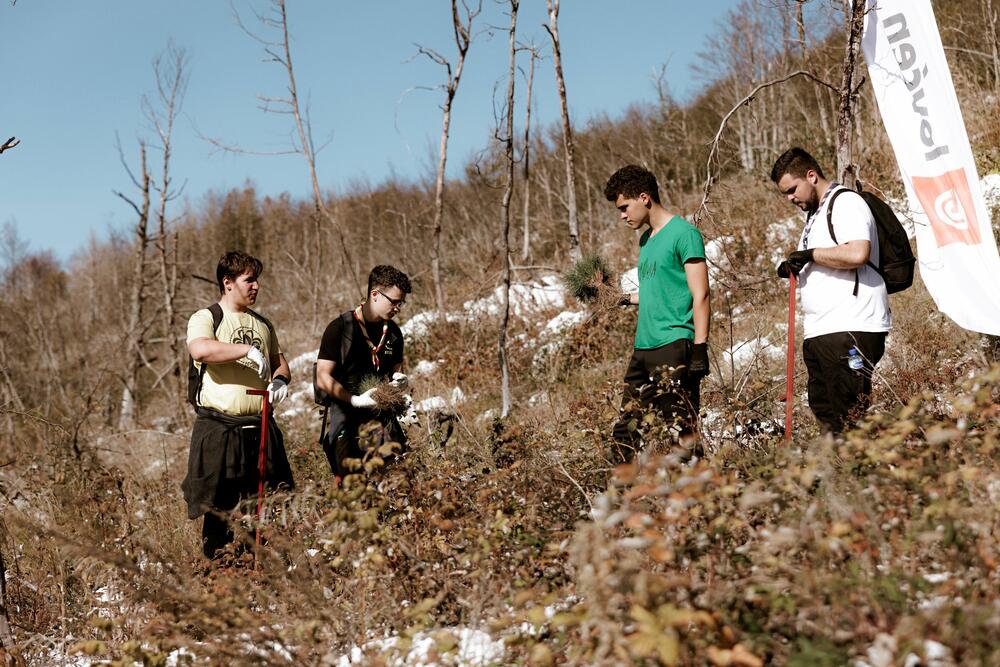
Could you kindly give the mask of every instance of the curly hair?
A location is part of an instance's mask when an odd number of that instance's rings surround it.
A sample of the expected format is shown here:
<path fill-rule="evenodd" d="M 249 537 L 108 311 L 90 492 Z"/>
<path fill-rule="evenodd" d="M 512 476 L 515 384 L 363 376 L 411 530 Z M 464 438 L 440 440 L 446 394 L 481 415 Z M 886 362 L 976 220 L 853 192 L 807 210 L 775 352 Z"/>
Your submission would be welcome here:
<path fill-rule="evenodd" d="M 653 173 L 638 165 L 628 165 L 617 170 L 609 179 L 604 190 L 605 197 L 610 201 L 614 202 L 619 195 L 629 199 L 637 198 L 641 193 L 646 193 L 654 203 L 660 204 L 660 199 L 656 177 Z"/>
<path fill-rule="evenodd" d="M 221 294 L 225 292 L 224 285 L 224 279 L 234 280 L 248 271 L 255 277 L 259 277 L 263 271 L 263 263 L 257 258 L 238 250 L 232 250 L 225 253 L 219 260 L 216 272 L 217 283 Z"/>
<path fill-rule="evenodd" d="M 785 174 L 803 179 L 809 170 L 813 170 L 822 179 L 826 179 L 821 168 L 813 156 L 800 147 L 793 147 L 784 152 L 775 162 L 770 173 L 770 179 L 777 184 Z"/>
<path fill-rule="evenodd" d="M 410 280 L 406 274 L 390 265 L 378 265 L 373 268 L 370 273 L 368 279 L 368 293 L 370 294 L 373 289 L 378 287 L 385 288 L 396 286 L 405 294 L 409 294 L 411 290 Z"/>

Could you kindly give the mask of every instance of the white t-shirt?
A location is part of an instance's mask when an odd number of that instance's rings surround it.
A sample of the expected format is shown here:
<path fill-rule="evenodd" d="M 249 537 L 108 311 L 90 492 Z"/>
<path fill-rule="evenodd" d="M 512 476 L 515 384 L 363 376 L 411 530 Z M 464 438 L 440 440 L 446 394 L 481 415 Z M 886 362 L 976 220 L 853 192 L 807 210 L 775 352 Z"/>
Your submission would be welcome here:
<path fill-rule="evenodd" d="M 858 293 L 854 294 L 856 269 L 833 269 L 809 262 L 799 274 L 799 284 L 804 320 L 804 339 L 831 333 L 849 331 L 884 332 L 890 330 L 891 320 L 885 283 L 877 271 L 867 264 L 857 269 Z M 832 192 L 825 199 L 817 213 L 808 220 L 800 238 L 798 249 L 833 247 L 854 240 L 868 240 L 871 244 L 870 262 L 876 263 L 879 255 L 878 237 L 872 213 L 862 197 L 853 191 L 848 190 L 837 196 L 834 206 L 832 222 L 837 243 L 831 238 L 827 223 L 827 209 L 832 198 Z M 841 185 L 835 189 L 846 190 Z"/>

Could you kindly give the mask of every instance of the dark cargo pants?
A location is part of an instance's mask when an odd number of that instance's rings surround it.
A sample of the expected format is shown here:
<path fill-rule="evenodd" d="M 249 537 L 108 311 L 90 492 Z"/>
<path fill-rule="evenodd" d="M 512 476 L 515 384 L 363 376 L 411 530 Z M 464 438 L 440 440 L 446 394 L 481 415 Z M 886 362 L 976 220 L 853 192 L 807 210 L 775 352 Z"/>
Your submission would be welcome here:
<path fill-rule="evenodd" d="M 653 349 L 634 349 L 624 380 L 626 385 L 622 403 L 622 412 L 613 430 L 612 437 L 619 446 L 622 456 L 627 460 L 632 458 L 639 445 L 640 430 L 643 414 L 652 409 L 658 412 L 665 426 L 675 425 L 679 428 L 678 435 L 687 435 L 695 432 L 700 401 L 700 376 L 690 376 L 687 370 L 690 363 L 693 344 L 690 340 L 684 339 Z"/>
<path fill-rule="evenodd" d="M 824 432 L 840 433 L 847 425 L 852 414 L 858 415 L 869 407 L 872 387 L 871 379 L 875 366 L 884 355 L 886 332 L 856 332 L 837 332 L 805 339 L 803 343 L 803 357 L 808 373 L 808 398 L 810 407 Z M 852 346 L 857 348 L 864 361 L 864 367 L 856 371 L 848 367 L 848 351 Z"/>

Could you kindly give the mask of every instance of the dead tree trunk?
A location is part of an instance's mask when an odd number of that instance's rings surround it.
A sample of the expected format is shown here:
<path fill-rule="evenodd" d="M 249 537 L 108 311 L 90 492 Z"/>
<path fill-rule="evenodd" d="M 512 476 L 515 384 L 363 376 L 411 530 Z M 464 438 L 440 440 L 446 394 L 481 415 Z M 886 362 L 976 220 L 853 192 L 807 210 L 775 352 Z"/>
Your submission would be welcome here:
<path fill-rule="evenodd" d="M 320 313 L 319 309 L 326 289 L 323 278 L 333 273 L 326 264 L 323 252 L 324 243 L 323 222 L 329 224 L 336 236 L 343 260 L 341 269 L 349 275 L 359 292 L 364 291 L 346 239 L 345 230 L 323 198 L 318 179 L 317 154 L 322 148 L 317 149 L 313 140 L 311 121 L 307 113 L 303 114 L 298 96 L 296 79 L 291 55 L 287 13 L 285 0 L 271 0 L 272 15 L 255 14 L 266 31 L 275 31 L 281 36 L 276 42 L 260 36 L 246 27 L 237 12 L 236 17 L 238 25 L 245 33 L 264 47 L 268 62 L 278 63 L 284 70 L 288 81 L 287 96 L 275 97 L 258 94 L 261 109 L 266 113 L 275 113 L 292 116 L 295 132 L 290 148 L 266 154 L 300 154 L 305 158 L 309 171 L 314 207 L 312 238 L 305 236 L 304 241 L 311 265 L 310 270 L 314 271 L 312 307 L 312 327 L 316 327 Z M 227 144 L 217 139 L 207 138 L 213 145 L 223 150 L 236 153 L 262 153 Z"/>
<path fill-rule="evenodd" d="M 146 261 L 149 242 L 148 229 L 151 205 L 151 180 L 147 162 L 146 143 L 140 140 L 140 178 L 136 179 L 129 169 L 129 175 L 140 192 L 141 200 L 139 204 L 120 192 L 115 193 L 133 208 L 138 218 L 134 229 L 135 243 L 132 264 L 132 276 L 127 307 L 129 308 L 125 333 L 126 367 L 123 377 L 123 387 L 118 424 L 119 429 L 130 429 L 137 421 L 139 410 L 137 394 L 139 372 L 144 360 L 147 325 L 143 322 L 146 294 Z"/>
<path fill-rule="evenodd" d="M 284 56 L 277 56 L 276 60 L 283 65 L 287 73 L 289 98 L 282 100 L 271 100 L 275 102 L 283 102 L 293 117 L 299 141 L 299 150 L 306 160 L 309 171 L 316 212 L 314 230 L 315 249 L 314 258 L 314 276 L 325 276 L 326 269 L 323 252 L 322 229 L 320 223 L 321 218 L 331 226 L 338 238 L 346 268 L 349 272 L 353 263 L 343 229 L 325 203 L 319 186 L 316 162 L 316 149 L 313 141 L 311 123 L 301 112 L 290 49 L 286 5 L 285 0 L 273 0 L 280 16 L 281 46 Z M 313 280 L 314 287 L 312 321 L 312 329 L 316 328 L 318 321 L 320 304 L 324 302 L 323 295 L 323 280 Z M 351 271 L 356 287 L 361 292 L 361 285 L 356 271 Z M 268 48 L 268 54 L 274 55 Z"/>
<path fill-rule="evenodd" d="M 994 91 L 1000 91 L 1000 29 L 998 29 L 998 22 L 1000 22 L 1000 13 L 993 6 L 993 0 L 981 0 L 981 7 L 987 35 L 989 40 L 992 70 L 994 81 Z"/>
<path fill-rule="evenodd" d="M 848 37 L 843 65 L 843 75 L 839 93 L 839 103 L 837 129 L 837 177 L 842 184 L 849 188 L 854 188 L 857 176 L 853 153 L 854 103 L 857 92 L 854 83 L 854 76 L 856 68 L 865 12 L 865 0 L 844 0 Z"/>
<path fill-rule="evenodd" d="M 523 188 L 523 218 L 522 261 L 527 262 L 530 255 L 530 171 L 531 113 L 533 82 L 535 67 L 535 63 L 539 56 L 539 49 L 533 44 L 526 48 L 530 55 L 528 79 L 527 77 L 524 141 L 522 160 Z"/>
<path fill-rule="evenodd" d="M 445 99 L 443 104 L 442 129 L 439 147 L 439 157 L 435 183 L 434 210 L 432 228 L 432 241 L 430 251 L 432 280 L 434 284 L 435 305 L 438 311 L 443 311 L 445 306 L 441 274 L 441 263 L 440 258 L 443 221 L 445 176 L 452 107 L 464 68 L 465 59 L 471 43 L 471 30 L 473 19 L 479 14 L 480 8 L 472 9 L 462 0 L 463 17 L 460 13 L 457 0 L 451 0 L 454 39 L 458 54 L 456 65 L 453 72 L 450 62 L 434 50 L 418 46 L 420 52 L 446 69 Z"/>
<path fill-rule="evenodd" d="M 169 344 L 167 362 L 158 374 L 154 386 L 170 375 L 174 375 L 175 380 L 169 390 L 173 397 L 177 414 L 183 414 L 186 396 L 186 388 L 181 380 L 184 358 L 181 340 L 176 333 L 178 314 L 176 304 L 178 277 L 177 236 L 175 231 L 172 242 L 168 235 L 167 211 L 169 202 L 179 195 L 180 191 L 173 191 L 170 173 L 170 163 L 172 155 L 172 133 L 175 119 L 180 109 L 188 79 L 186 71 L 187 58 L 185 52 L 170 45 L 166 51 L 167 63 L 159 57 L 154 63 L 159 103 L 158 109 L 145 102 L 147 116 L 157 133 L 162 151 L 162 169 L 159 184 L 153 185 L 159 194 L 157 213 L 158 229 L 155 244 L 158 259 L 163 308 L 162 315 L 164 331 Z"/>
<path fill-rule="evenodd" d="M 511 394 L 506 342 L 510 311 L 511 262 L 510 257 L 510 205 L 513 192 L 515 172 L 513 137 L 514 92 L 516 69 L 516 25 L 519 0 L 510 0 L 509 59 L 508 80 L 505 115 L 506 127 L 501 139 L 504 145 L 506 165 L 506 181 L 501 206 L 502 248 L 502 317 L 498 342 L 498 353 L 501 373 L 502 406 L 501 417 L 505 418 L 509 415 L 511 407 Z"/>
<path fill-rule="evenodd" d="M 3 558 L 2 548 L 0 551 L 0 667 L 16 666 L 25 664 L 14 651 L 15 642 L 11 628 L 11 623 L 8 610 L 6 592 L 5 564 Z M 4 535 L 5 531 L 0 531 L 0 535 Z M 1 522 L 0 527 L 4 527 Z"/>
<path fill-rule="evenodd" d="M 578 261 L 582 256 L 579 240 L 576 199 L 575 164 L 575 152 L 567 101 L 567 95 L 561 60 L 560 44 L 558 30 L 559 0 L 546 0 L 550 24 L 544 26 L 551 38 L 553 49 L 553 55 L 562 122 L 564 155 L 567 184 L 567 205 L 570 260 L 574 262 Z"/>

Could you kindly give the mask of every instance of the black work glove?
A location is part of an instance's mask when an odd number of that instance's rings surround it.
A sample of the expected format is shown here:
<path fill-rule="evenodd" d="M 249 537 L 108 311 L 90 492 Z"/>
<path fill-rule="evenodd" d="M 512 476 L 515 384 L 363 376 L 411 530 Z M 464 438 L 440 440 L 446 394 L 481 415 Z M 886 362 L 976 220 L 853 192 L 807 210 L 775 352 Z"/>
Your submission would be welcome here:
<path fill-rule="evenodd" d="M 791 272 L 797 275 L 804 267 L 808 263 L 813 261 L 814 248 L 805 250 L 797 250 L 789 254 L 787 259 L 780 264 L 777 268 L 777 275 L 782 278 L 788 279 Z"/>
<path fill-rule="evenodd" d="M 689 368 L 689 375 L 698 378 L 699 380 L 709 374 L 708 346 L 707 342 L 693 344 L 692 353 Z"/>

